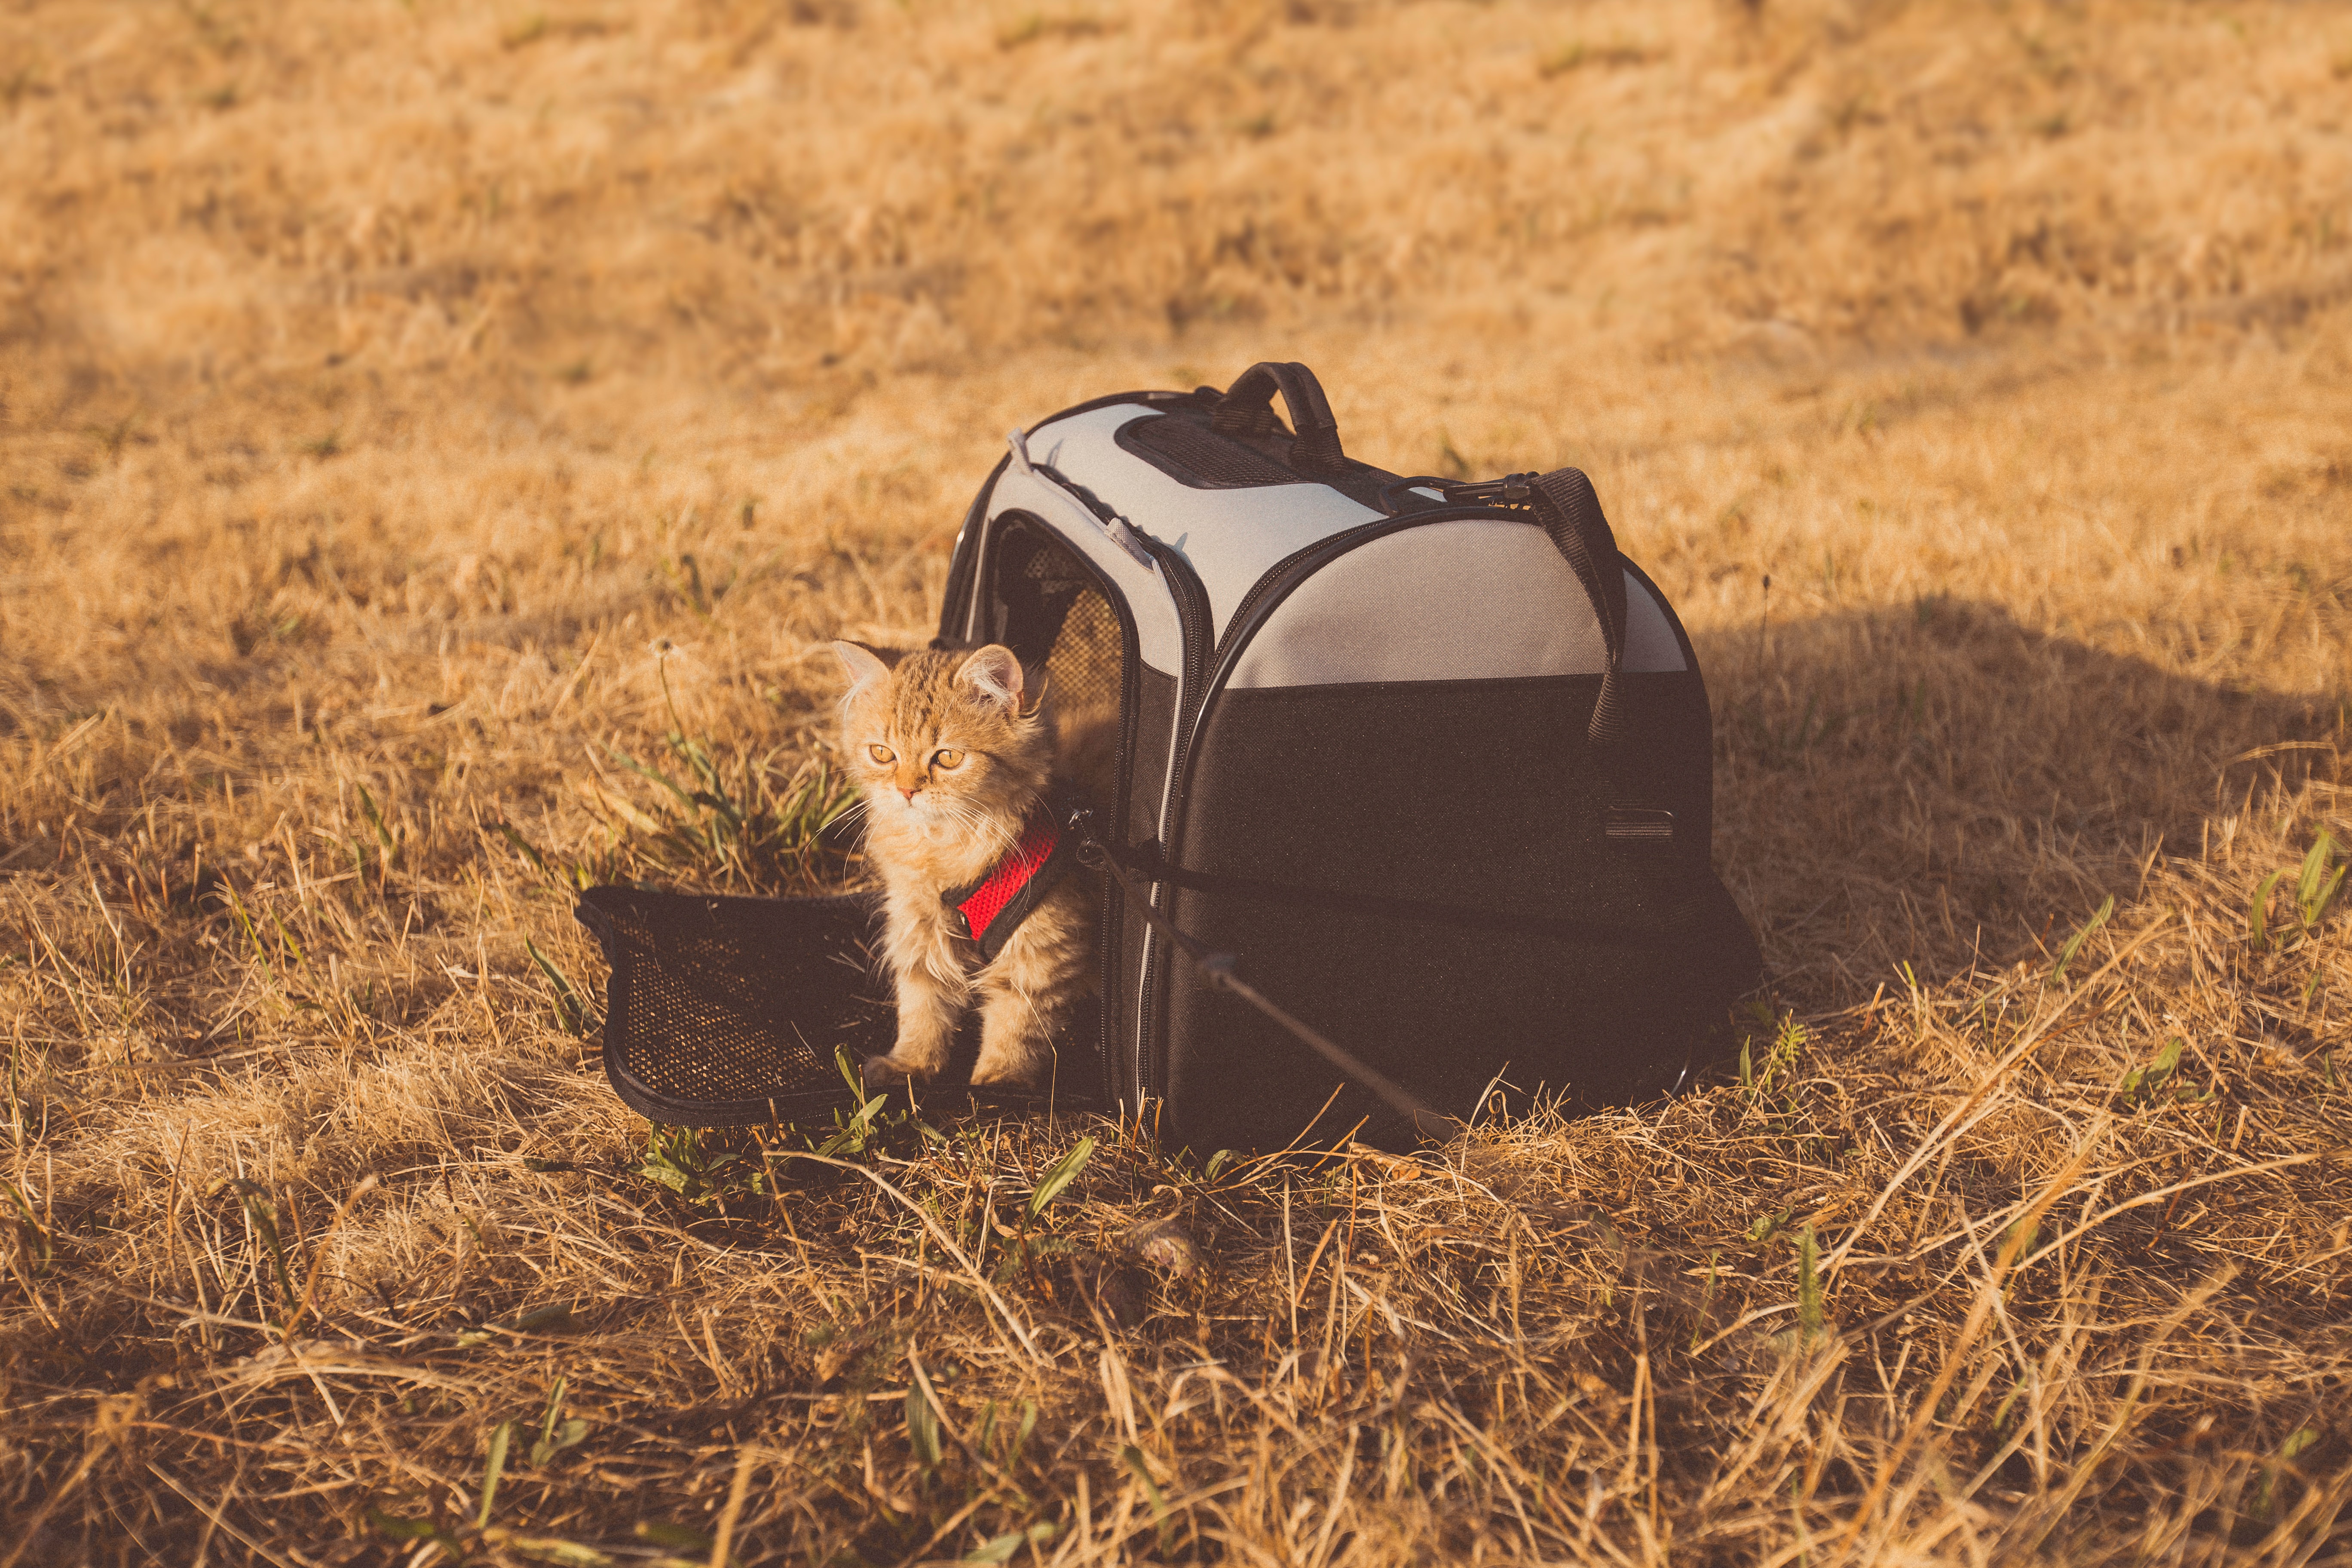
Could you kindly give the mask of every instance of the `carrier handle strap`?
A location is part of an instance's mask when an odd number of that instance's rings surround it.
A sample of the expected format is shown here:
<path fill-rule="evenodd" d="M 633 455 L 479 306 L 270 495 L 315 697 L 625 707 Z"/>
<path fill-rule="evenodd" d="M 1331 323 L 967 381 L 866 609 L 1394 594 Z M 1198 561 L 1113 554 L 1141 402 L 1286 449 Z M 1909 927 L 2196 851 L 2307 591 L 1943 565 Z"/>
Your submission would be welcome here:
<path fill-rule="evenodd" d="M 1547 534 L 1573 571 L 1594 605 L 1604 638 L 1605 662 L 1600 693 L 1588 726 L 1588 738 L 1596 748 L 1613 749 L 1625 739 L 1625 723 L 1622 669 L 1627 635 L 1628 611 L 1624 570 L 1613 536 L 1589 477 L 1579 468 L 1566 468 L 1533 478 L 1529 499 Z"/>
<path fill-rule="evenodd" d="M 1347 466 L 1334 416 L 1318 380 L 1307 367 L 1299 363 L 1261 362 L 1247 369 L 1217 401 L 1212 409 L 1211 428 L 1226 436 L 1270 433 L 1275 427 L 1271 405 L 1273 395 L 1279 390 L 1297 437 L 1292 464 L 1301 473 L 1337 475 Z"/>

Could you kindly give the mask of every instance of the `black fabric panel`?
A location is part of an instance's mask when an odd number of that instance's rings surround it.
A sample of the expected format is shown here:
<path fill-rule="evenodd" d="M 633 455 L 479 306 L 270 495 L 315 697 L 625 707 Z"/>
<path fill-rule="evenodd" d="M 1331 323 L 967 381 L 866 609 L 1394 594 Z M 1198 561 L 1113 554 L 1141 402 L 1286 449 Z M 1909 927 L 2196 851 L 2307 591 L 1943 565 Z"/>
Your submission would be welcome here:
<path fill-rule="evenodd" d="M 1705 1043 L 1723 1007 L 1755 980 L 1755 947 L 1729 899 L 1709 877 L 1684 939 L 1648 949 L 1601 948 L 1350 916 L 1319 917 L 1303 932 L 1297 911 L 1187 892 L 1179 896 L 1179 923 L 1239 956 L 1241 972 L 1258 989 L 1446 1115 L 1468 1116 L 1488 1083 L 1501 1074 L 1520 1103 L 1534 1093 L 1566 1094 L 1585 1105 L 1626 1101 L 1668 1088 Z M 1339 1098 L 1314 1128 L 1315 1142 L 1336 1141 L 1362 1121 L 1366 1142 L 1409 1145 L 1412 1136 L 1388 1108 L 1237 999 L 1206 988 L 1190 970 L 1178 970 L 1166 989 L 1171 1052 L 1165 1139 L 1197 1151 L 1280 1148 L 1300 1134 L 1335 1089 Z"/>
<path fill-rule="evenodd" d="M 1541 917 L 1622 908 L 1630 917 L 1655 908 L 1706 868 L 1711 826 L 1711 750 L 1705 691 L 1688 671 L 1629 675 L 1628 740 L 1604 773 L 1584 731 L 1601 680 L 1597 675 L 1228 690 L 1214 695 L 1185 793 L 1180 865 L 1190 870 L 1276 880 L 1359 894 L 1418 899 Z M 1627 806 L 1673 811 L 1676 828 L 1670 845 L 1609 846 L 1607 810 Z"/>
<path fill-rule="evenodd" d="M 956 647 L 961 643 L 988 504 L 997 482 L 1010 462 L 1010 453 L 999 458 L 968 509 L 952 556 L 942 602 L 939 634 L 934 640 L 934 647 Z"/>
<path fill-rule="evenodd" d="M 1507 1061 L 1519 1088 L 1568 1088 L 1594 1101 L 1640 1092 L 1679 1072 L 1703 1026 L 1756 977 L 1755 946 L 1708 868 L 1712 763 L 1705 691 L 1693 673 L 1629 675 L 1628 740 L 1604 770 L 1585 734 L 1599 676 L 1222 691 L 1214 698 L 1191 772 L 1177 861 L 1188 870 L 1609 926 L 1639 939 L 1604 943 L 1467 931 L 1402 917 L 1302 911 L 1236 892 L 1177 891 L 1172 910 L 1179 925 L 1234 955 L 1255 986 L 1443 1110 L 1461 1115 Z M 1293 1135 L 1336 1080 L 1327 1065 L 1228 996 L 1207 991 L 1189 971 L 1171 971 L 1155 1032 L 1167 1044 L 1167 1092 L 1175 1128 L 1195 1148 L 1264 1146 Z M 1673 812 L 1671 839 L 1611 837 L 1610 812 Z"/>
<path fill-rule="evenodd" d="M 1175 724 L 1178 682 L 1174 676 L 1145 666 L 1141 669 L 1133 731 L 1134 750 L 1130 773 L 1131 785 L 1122 830 L 1125 842 L 1139 843 L 1156 837 Z"/>

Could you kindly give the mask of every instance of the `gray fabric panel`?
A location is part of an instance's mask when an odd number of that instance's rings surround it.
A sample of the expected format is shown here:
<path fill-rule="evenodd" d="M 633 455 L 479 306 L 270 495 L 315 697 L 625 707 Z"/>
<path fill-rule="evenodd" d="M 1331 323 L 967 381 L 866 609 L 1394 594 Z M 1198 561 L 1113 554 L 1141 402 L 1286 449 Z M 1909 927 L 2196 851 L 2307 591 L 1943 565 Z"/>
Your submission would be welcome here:
<path fill-rule="evenodd" d="M 1134 419 L 1165 417 L 1130 405 L 1118 405 L 1046 423 L 1027 436 L 1031 461 L 1047 465 L 1092 492 L 1136 528 L 1183 554 L 1202 580 L 1212 609 L 1213 637 L 1222 637 L 1232 611 L 1267 569 L 1301 547 L 1381 515 L 1323 484 L 1306 482 L 1252 489 L 1193 489 L 1116 445 L 1115 432 Z"/>
<path fill-rule="evenodd" d="M 1294 590 L 1251 640 L 1229 684 L 1234 688 L 1472 679 L 1601 672 L 1606 647 L 1589 601 L 1566 561 L 1541 531 L 1523 522 L 1465 520 L 1409 528 L 1351 549 Z M 1679 670 L 1685 667 L 1678 644 L 1661 609 L 1638 581 L 1628 578 L 1628 671 Z"/>
<path fill-rule="evenodd" d="M 1146 665 L 1171 675 L 1181 675 L 1183 666 L 1181 629 L 1175 605 L 1156 564 L 1148 570 L 1107 535 L 1099 520 L 1061 489 L 1009 467 L 999 479 L 991 499 L 991 519 L 1013 509 L 1031 512 L 1053 524 L 1059 534 L 1109 577 L 1124 595 L 1136 622 L 1139 655 Z"/>

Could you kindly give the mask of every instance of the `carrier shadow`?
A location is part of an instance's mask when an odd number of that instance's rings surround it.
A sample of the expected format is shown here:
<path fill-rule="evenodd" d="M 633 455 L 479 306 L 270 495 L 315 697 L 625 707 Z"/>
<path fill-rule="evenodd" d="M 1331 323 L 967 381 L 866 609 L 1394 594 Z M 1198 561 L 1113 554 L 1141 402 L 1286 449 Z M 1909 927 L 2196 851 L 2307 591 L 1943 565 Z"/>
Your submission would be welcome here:
<path fill-rule="evenodd" d="M 1789 999 L 1817 1004 L 1858 1000 L 1906 960 L 1923 979 L 2054 945 L 2108 894 L 2128 898 L 2152 853 L 2197 853 L 2207 821 L 2267 778 L 2292 783 L 2326 753 L 2309 748 L 2338 731 L 2341 699 L 2226 689 L 2023 626 L 1992 604 L 1931 598 L 1911 609 L 1830 615 L 1762 631 L 1718 631 L 1694 638 L 1713 697 L 1716 745 L 1716 860 L 1762 942 L 1771 984 Z"/>

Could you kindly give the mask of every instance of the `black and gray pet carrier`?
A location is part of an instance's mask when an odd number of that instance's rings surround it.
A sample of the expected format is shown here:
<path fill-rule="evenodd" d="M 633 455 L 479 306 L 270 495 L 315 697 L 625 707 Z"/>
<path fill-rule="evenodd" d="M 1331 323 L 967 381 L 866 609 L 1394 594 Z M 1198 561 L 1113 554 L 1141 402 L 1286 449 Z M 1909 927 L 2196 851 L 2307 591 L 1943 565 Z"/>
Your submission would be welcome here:
<path fill-rule="evenodd" d="M 1118 789 L 1076 823 L 1103 888 L 1100 1009 L 1059 1047 L 1055 1097 L 1150 1108 L 1165 1141 L 1200 1150 L 1279 1146 L 1315 1123 L 1318 1137 L 1408 1135 L 1408 1105 L 1464 1116 L 1492 1089 L 1616 1102 L 1670 1089 L 1695 1063 L 1760 969 L 1755 940 L 1710 868 L 1711 714 L 1691 644 L 1659 589 L 1618 550 L 1589 480 L 1574 468 L 1480 483 L 1391 474 L 1346 456 L 1324 392 L 1303 365 L 1260 363 L 1224 391 L 1128 393 L 1080 405 L 1014 435 L 957 538 L 938 646 L 1005 645 L 1048 675 L 1051 700 L 1116 718 Z M 894 1037 L 887 983 L 875 972 L 872 899 L 743 900 L 597 888 L 581 908 L 612 960 L 605 1063 L 622 1098 L 656 1121 L 718 1125 L 782 1118 L 842 1091 L 834 1050 L 887 1051 Z"/>

